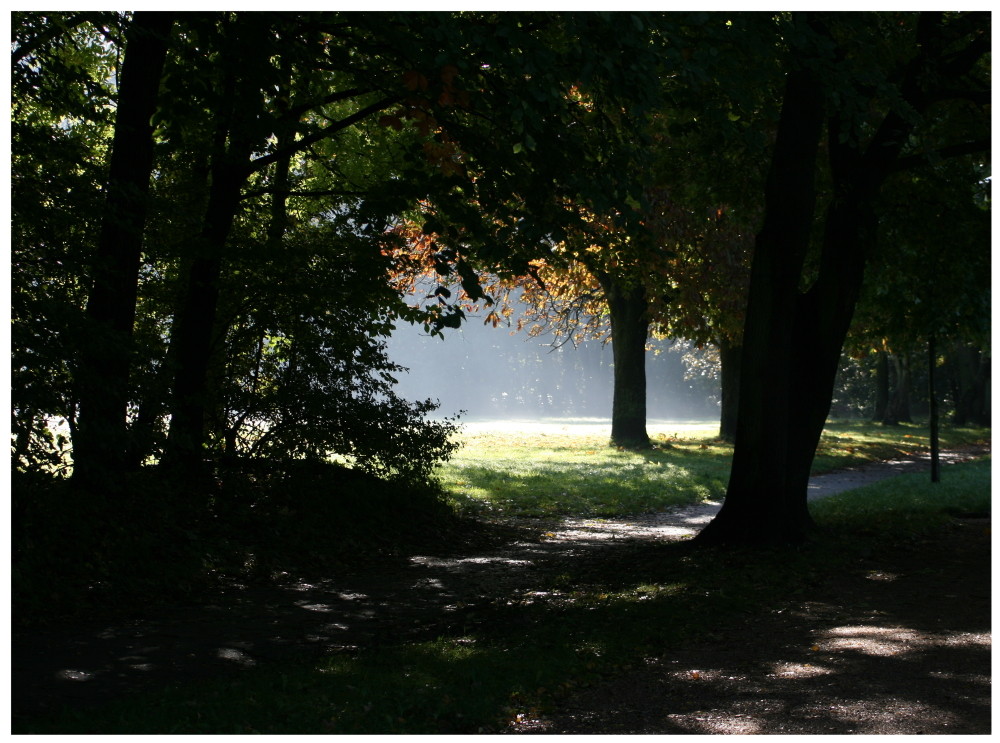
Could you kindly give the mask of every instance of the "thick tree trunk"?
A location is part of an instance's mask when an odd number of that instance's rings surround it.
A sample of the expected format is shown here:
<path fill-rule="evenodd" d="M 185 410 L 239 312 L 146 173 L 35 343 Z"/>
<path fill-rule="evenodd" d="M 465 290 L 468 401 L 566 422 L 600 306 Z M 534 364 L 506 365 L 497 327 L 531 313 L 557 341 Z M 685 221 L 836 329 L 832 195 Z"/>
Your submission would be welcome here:
<path fill-rule="evenodd" d="M 214 166 L 211 191 L 203 228 L 198 240 L 203 254 L 192 260 L 186 278 L 186 292 L 177 316 L 171 339 L 171 349 L 175 366 L 171 419 L 163 464 L 171 468 L 198 469 L 202 461 L 205 438 L 205 417 L 209 402 L 208 373 L 211 361 L 219 300 L 223 250 L 234 220 L 239 203 L 240 190 L 245 178 L 242 171 L 225 163 Z"/>
<path fill-rule="evenodd" d="M 989 425 L 988 398 L 989 360 L 977 349 L 965 343 L 954 347 L 948 354 L 951 387 L 955 406 L 951 421 L 956 425 Z"/>
<path fill-rule="evenodd" d="M 189 264 L 185 280 L 186 288 L 175 318 L 170 351 L 175 367 L 170 425 L 162 464 L 171 469 L 198 473 L 205 460 L 206 414 L 211 408 L 215 391 L 208 382 L 213 353 L 221 340 L 217 325 L 224 251 L 240 205 L 241 191 L 250 172 L 249 163 L 255 145 L 254 120 L 260 105 L 259 83 L 245 75 L 238 78 L 235 69 L 231 68 L 224 87 L 231 108 L 218 112 L 216 127 L 216 148 L 212 154 L 211 185 L 201 231 L 196 240 L 197 252 Z M 228 31 L 234 42 L 234 52 L 248 59 L 265 49 L 262 33 L 267 19 L 244 13 Z"/>
<path fill-rule="evenodd" d="M 629 448 L 645 448 L 651 446 L 646 427 L 646 393 L 645 351 L 649 329 L 648 303 L 644 287 L 640 285 L 627 287 L 603 274 L 600 279 L 608 303 L 612 336 L 614 368 L 614 389 L 612 407 L 612 419 L 611 444 Z"/>
<path fill-rule="evenodd" d="M 85 310 L 90 329 L 82 345 L 76 375 L 79 399 L 79 423 L 73 442 L 74 482 L 97 486 L 125 466 L 127 446 L 127 407 L 129 395 L 129 371 L 148 192 L 153 163 L 153 143 L 150 119 L 155 111 L 172 21 L 170 13 L 136 12 L 127 32 L 110 163 L 106 205 L 93 266 L 93 283 Z"/>
<path fill-rule="evenodd" d="M 736 438 L 739 398 L 740 370 L 742 347 L 724 339 L 717 342 L 720 356 L 721 396 L 721 409 L 719 438 L 725 441 L 734 442 Z"/>
<path fill-rule="evenodd" d="M 813 227 L 815 161 L 823 125 L 824 92 L 814 59 L 787 73 L 785 94 L 765 195 L 765 218 L 755 244 L 743 345 L 739 415 L 731 475 L 723 508 L 697 538 L 701 543 L 797 543 L 806 539 L 813 526 L 807 505 L 808 482 L 812 461 L 830 406 L 842 348 L 861 289 L 865 264 L 875 242 L 877 220 L 872 208 L 879 188 L 895 167 L 914 125 L 896 112 L 888 113 L 863 147 L 851 136 L 841 136 L 843 122 L 835 114 L 827 122 L 827 145 L 833 194 L 824 219 L 820 262 L 816 280 L 806 293 L 801 295 L 802 270 Z M 930 13 L 920 16 L 917 53 L 902 82 L 903 98 L 929 105 L 922 86 L 927 70 L 938 63 L 944 33 L 941 14 Z M 821 22 L 811 23 L 815 32 L 828 35 Z"/>
<path fill-rule="evenodd" d="M 822 97 L 817 82 L 807 72 L 797 71 L 787 76 L 782 113 L 765 194 L 766 204 L 765 219 L 755 244 L 743 341 L 739 410 L 733 462 L 723 509 L 697 537 L 701 543 L 800 540 L 811 523 L 805 501 L 791 470 L 789 438 L 793 428 L 797 428 L 791 405 L 793 386 L 801 386 L 801 380 L 796 380 L 795 334 L 799 281 L 813 221 L 815 205 L 814 171 L 823 121 Z"/>

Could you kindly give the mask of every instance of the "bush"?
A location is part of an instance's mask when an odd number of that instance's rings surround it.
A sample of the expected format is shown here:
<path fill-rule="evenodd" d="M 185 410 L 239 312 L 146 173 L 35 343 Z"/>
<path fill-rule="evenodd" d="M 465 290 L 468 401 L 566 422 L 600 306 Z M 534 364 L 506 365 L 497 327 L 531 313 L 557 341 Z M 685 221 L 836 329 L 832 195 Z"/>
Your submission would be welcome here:
<path fill-rule="evenodd" d="M 181 486 L 153 467 L 121 478 L 113 490 L 85 497 L 67 480 L 37 473 L 13 473 L 12 590 L 15 622 L 23 624 L 76 616 L 127 612 L 137 607 L 178 600 L 224 579 L 269 578 L 280 572 L 312 570 L 397 556 L 417 547 L 453 538 L 467 527 L 456 519 L 434 484 L 382 479 L 360 470 L 316 461 L 303 460 L 287 462 L 257 462 L 227 469 L 195 486 L 188 480 Z"/>

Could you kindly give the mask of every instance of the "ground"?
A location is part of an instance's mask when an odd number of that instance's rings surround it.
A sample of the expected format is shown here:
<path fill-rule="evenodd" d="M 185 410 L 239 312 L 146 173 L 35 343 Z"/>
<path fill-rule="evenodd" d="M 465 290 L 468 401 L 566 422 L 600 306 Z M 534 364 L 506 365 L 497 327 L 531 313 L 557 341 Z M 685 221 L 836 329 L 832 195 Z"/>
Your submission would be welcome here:
<path fill-rule="evenodd" d="M 718 631 L 703 642 L 648 659 L 642 667 L 564 700 L 549 716 L 515 720 L 508 733 L 988 733 L 990 693 L 990 543 L 988 519 L 965 519 L 922 541 L 871 558 L 870 564 L 810 588 L 807 598 Z M 568 565 L 643 541 L 684 538 L 710 519 L 718 503 L 624 520 L 574 520 L 510 532 L 518 537 L 465 555 L 418 555 L 396 569 L 363 570 L 321 579 L 289 578 L 278 586 L 233 586 L 190 606 L 159 609 L 150 616 L 16 631 L 12 638 L 12 712 L 15 723 L 69 706 L 87 706 L 142 690 L 250 669 L 267 663 L 375 645 L 383 638 L 427 637 L 473 605 L 527 592 Z M 810 491 L 815 498 L 922 465 L 911 460 L 814 478 Z"/>
<path fill-rule="evenodd" d="M 508 732 L 568 734 L 989 734 L 991 721 L 990 542 L 988 519 L 959 520 L 942 532 L 891 553 L 872 555 L 869 567 L 839 576 L 810 590 L 808 600 L 795 601 L 696 644 L 647 661 L 644 666 L 564 700 L 557 711 L 538 719 L 522 718 Z"/>

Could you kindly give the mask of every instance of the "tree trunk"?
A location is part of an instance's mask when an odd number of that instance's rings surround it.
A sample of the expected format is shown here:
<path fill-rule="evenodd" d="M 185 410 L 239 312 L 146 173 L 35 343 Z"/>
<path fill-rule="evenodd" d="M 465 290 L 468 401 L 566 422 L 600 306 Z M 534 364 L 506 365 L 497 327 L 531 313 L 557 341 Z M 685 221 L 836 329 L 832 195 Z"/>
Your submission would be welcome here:
<path fill-rule="evenodd" d="M 877 352 L 876 365 L 875 396 L 874 409 L 871 421 L 879 423 L 883 422 L 888 408 L 890 396 L 888 352 L 881 350 Z"/>
<path fill-rule="evenodd" d="M 700 543 L 800 540 L 810 523 L 809 515 L 790 470 L 789 434 L 795 423 L 790 403 L 796 363 L 794 337 L 799 282 L 815 211 L 815 168 L 824 115 L 819 86 L 809 73 L 800 70 L 787 75 L 782 112 L 765 193 L 765 220 L 755 242 L 744 332 L 737 427 L 733 463 L 723 508 L 698 536 Z"/>
<path fill-rule="evenodd" d="M 198 468 L 202 460 L 205 440 L 205 415 L 209 405 L 208 373 L 211 360 L 219 299 L 223 249 L 235 218 L 244 177 L 241 171 L 222 162 L 213 167 L 211 192 L 202 231 L 198 239 L 203 254 L 191 262 L 186 279 L 186 292 L 176 319 L 171 341 L 175 365 L 171 421 L 163 463 L 169 467 Z"/>
<path fill-rule="evenodd" d="M 951 385 L 955 407 L 951 421 L 956 425 L 989 425 L 987 384 L 989 379 L 989 360 L 977 349 L 967 344 L 955 345 L 948 355 Z"/>
<path fill-rule="evenodd" d="M 720 439 L 730 442 L 734 442 L 736 438 L 739 398 L 740 370 L 742 347 L 734 344 L 728 340 L 723 339 L 718 342 L 720 359 L 721 393 Z"/>
<path fill-rule="evenodd" d="M 235 68 L 230 67 L 224 89 L 232 108 L 218 112 L 216 146 L 212 156 L 211 185 L 201 231 L 196 240 L 198 250 L 187 271 L 185 293 L 177 313 L 171 339 L 171 351 L 175 366 L 170 426 L 163 461 L 166 467 L 197 473 L 205 463 L 206 413 L 210 408 L 214 392 L 209 383 L 209 372 L 216 345 L 219 341 L 216 324 L 219 304 L 224 250 L 240 205 L 241 190 L 250 172 L 249 163 L 255 145 L 253 125 L 260 103 L 259 84 L 248 75 L 237 76 Z M 263 38 L 266 20 L 250 14 L 242 14 L 228 31 L 233 37 L 236 57 L 248 59 L 266 49 Z"/>
<path fill-rule="evenodd" d="M 171 14 L 137 11 L 127 32 L 110 163 L 106 204 L 93 267 L 93 281 L 86 308 L 89 331 L 81 349 L 76 376 L 79 399 L 79 421 L 74 441 L 74 482 L 96 486 L 125 466 L 128 442 L 127 417 L 130 366 L 142 243 L 147 211 L 147 199 L 153 163 L 153 143 L 150 119 L 155 111 L 172 21 Z"/>
<path fill-rule="evenodd" d="M 893 382 L 889 402 L 882 420 L 885 425 L 897 425 L 902 422 L 911 423 L 912 419 L 910 408 L 911 390 L 911 380 L 910 359 L 907 353 L 900 354 L 890 354 L 891 366 L 891 375 Z"/>
<path fill-rule="evenodd" d="M 829 122 L 828 150 L 836 197 L 825 211 L 818 277 L 806 293 L 800 293 L 803 267 L 814 223 L 816 159 L 824 121 L 821 82 L 805 67 L 789 72 L 771 167 L 765 191 L 765 220 L 756 239 L 744 335 L 737 433 L 730 479 L 723 508 L 698 537 L 701 543 L 798 543 L 805 540 L 814 527 L 806 502 L 811 463 L 830 407 L 843 344 L 861 288 L 865 262 L 875 239 L 876 220 L 872 208 L 873 198 L 898 150 L 901 122 L 888 117 L 865 154 L 839 138 L 836 118 Z"/>
<path fill-rule="evenodd" d="M 936 351 L 936 345 L 933 333 L 928 340 L 928 384 L 929 406 L 929 428 L 931 456 L 931 480 L 934 484 L 940 481 L 939 430 L 938 410 L 935 385 Z"/>
<path fill-rule="evenodd" d="M 627 287 L 603 273 L 599 278 L 608 301 L 612 339 L 614 370 L 611 445 L 631 448 L 649 448 L 650 442 L 646 428 L 646 392 L 645 351 L 649 328 L 648 305 L 645 289 L 640 285 Z"/>

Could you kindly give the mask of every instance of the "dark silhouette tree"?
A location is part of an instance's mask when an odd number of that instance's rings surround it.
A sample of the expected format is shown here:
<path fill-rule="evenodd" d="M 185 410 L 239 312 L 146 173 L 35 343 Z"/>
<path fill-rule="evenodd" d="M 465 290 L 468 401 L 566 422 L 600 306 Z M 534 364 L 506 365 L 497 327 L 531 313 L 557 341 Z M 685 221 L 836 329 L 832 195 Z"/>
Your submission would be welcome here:
<path fill-rule="evenodd" d="M 764 220 L 755 242 L 743 350 L 739 418 L 732 470 L 723 509 L 698 536 L 700 543 L 795 543 L 806 539 L 813 526 L 805 499 L 811 463 L 829 409 L 841 351 L 862 286 L 865 266 L 874 246 L 878 220 L 875 204 L 883 187 L 899 169 L 924 161 L 928 150 L 963 152 L 982 150 L 981 118 L 966 126 L 969 112 L 988 100 L 989 87 L 981 61 L 989 48 L 989 18 L 981 14 L 922 13 L 918 16 L 857 14 L 846 16 L 795 14 L 790 27 L 787 81 L 766 189 Z M 858 34 L 876 30 L 892 34 L 868 48 L 892 53 L 893 62 L 882 67 L 882 99 L 856 76 L 861 69 L 871 72 L 876 61 L 858 53 Z M 832 194 L 821 222 L 816 225 L 818 155 L 826 149 Z M 933 106 L 957 100 L 952 140 L 941 142 L 936 119 L 928 116 Z M 813 232 L 819 232 L 814 276 L 805 274 Z M 866 102 L 858 108 L 845 104 L 850 100 Z"/>
<path fill-rule="evenodd" d="M 81 344 L 76 374 L 79 402 L 77 429 L 74 436 L 74 481 L 95 485 L 124 468 L 127 449 L 127 410 L 133 329 L 150 178 L 153 166 L 153 132 L 150 122 L 155 112 L 172 21 L 170 13 L 138 12 L 130 22 L 126 34 L 126 50 L 121 67 L 104 214 L 91 271 L 92 281 L 86 308 L 86 342 Z"/>

